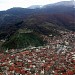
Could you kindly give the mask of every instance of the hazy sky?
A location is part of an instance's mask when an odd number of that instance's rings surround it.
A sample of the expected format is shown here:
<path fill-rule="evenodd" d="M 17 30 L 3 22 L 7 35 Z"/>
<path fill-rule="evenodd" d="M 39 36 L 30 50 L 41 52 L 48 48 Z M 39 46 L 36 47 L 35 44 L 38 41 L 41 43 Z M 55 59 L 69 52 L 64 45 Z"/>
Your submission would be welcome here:
<path fill-rule="evenodd" d="M 21 7 L 25 8 L 30 6 L 33 5 L 44 5 L 57 2 L 64 1 L 66 1 L 64 0 L 0 0 L 0 10 L 4 10 L 14 7 Z M 67 1 L 71 1 L 72 0 L 65 0 Z"/>

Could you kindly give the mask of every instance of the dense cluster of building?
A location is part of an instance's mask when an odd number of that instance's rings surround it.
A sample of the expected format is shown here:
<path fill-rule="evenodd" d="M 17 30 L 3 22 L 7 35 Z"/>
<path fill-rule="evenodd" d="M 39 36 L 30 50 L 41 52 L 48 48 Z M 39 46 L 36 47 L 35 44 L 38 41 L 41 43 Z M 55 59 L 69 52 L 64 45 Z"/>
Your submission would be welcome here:
<path fill-rule="evenodd" d="M 46 46 L 34 47 L 33 47 L 29 49 L 14 49 L 3 51 L 5 52 L 0 52 L 0 75 L 75 75 L 75 32 L 61 32 L 62 38 L 61 36 L 59 37 L 55 37 L 51 38 L 45 37 L 46 40 L 47 38 L 48 44 Z"/>

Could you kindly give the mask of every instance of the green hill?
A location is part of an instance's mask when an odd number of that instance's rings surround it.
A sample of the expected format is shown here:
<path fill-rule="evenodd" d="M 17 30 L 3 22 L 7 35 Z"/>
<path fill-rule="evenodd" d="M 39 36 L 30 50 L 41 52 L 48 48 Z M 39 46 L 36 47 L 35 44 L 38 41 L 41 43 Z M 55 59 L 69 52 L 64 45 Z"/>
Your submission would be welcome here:
<path fill-rule="evenodd" d="M 42 38 L 41 38 L 36 34 L 32 32 L 28 33 L 24 32 L 26 33 L 18 33 L 17 31 L 17 33 L 10 37 L 9 40 L 8 40 L 1 46 L 4 48 L 8 48 L 9 49 L 16 48 L 14 49 L 18 48 L 16 49 L 20 48 L 24 48 L 30 46 L 42 46 L 44 43 Z"/>

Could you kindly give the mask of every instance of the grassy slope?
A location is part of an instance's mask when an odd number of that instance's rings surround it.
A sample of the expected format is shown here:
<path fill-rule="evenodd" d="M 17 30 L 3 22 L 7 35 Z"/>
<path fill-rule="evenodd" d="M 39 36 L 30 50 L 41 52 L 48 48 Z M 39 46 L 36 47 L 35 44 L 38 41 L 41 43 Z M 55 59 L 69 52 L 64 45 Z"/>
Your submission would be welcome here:
<path fill-rule="evenodd" d="M 8 49 L 15 48 L 24 48 L 30 46 L 40 46 L 44 44 L 45 43 L 41 40 L 43 39 L 41 38 L 37 35 L 33 33 L 17 33 L 19 34 L 15 34 L 15 35 L 10 37 L 10 39 L 3 44 L 3 48 L 10 48 Z"/>

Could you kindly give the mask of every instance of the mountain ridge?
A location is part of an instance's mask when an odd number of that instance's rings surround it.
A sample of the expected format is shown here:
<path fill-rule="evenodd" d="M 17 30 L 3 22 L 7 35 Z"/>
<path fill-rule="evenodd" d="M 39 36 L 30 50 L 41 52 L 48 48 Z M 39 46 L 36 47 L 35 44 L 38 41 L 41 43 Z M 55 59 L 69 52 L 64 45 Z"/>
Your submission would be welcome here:
<path fill-rule="evenodd" d="M 3 10 L 6 11 L 12 9 L 32 9 L 43 8 L 48 6 L 52 6 L 50 7 L 55 6 L 60 6 L 58 5 L 67 6 L 74 6 L 75 2 L 75 1 L 60 1 L 58 2 L 49 4 L 43 5 L 32 5 L 28 7 L 24 8 L 25 7 L 13 7 L 6 10 Z M 0 11 L 0 12 L 4 12 L 2 11 Z"/>
<path fill-rule="evenodd" d="M 60 32 L 60 30 L 66 31 L 67 30 L 71 31 L 75 31 L 75 21 L 74 23 L 75 16 L 74 11 L 75 13 L 75 8 L 68 6 L 67 7 L 63 5 L 64 6 L 59 5 L 59 6 L 54 7 L 56 6 L 51 7 L 53 6 L 48 6 L 44 8 L 42 6 L 41 10 L 40 8 L 33 9 L 23 8 L 12 8 L 8 10 L 4 11 L 1 11 L 0 14 L 0 41 L 1 39 L 5 39 L 7 40 L 13 35 L 20 29 L 23 28 L 32 29 L 34 32 L 35 34 L 35 32 L 42 35 L 46 35 L 47 36 L 52 35 L 52 37 L 55 36 L 61 36 L 59 32 Z"/>

